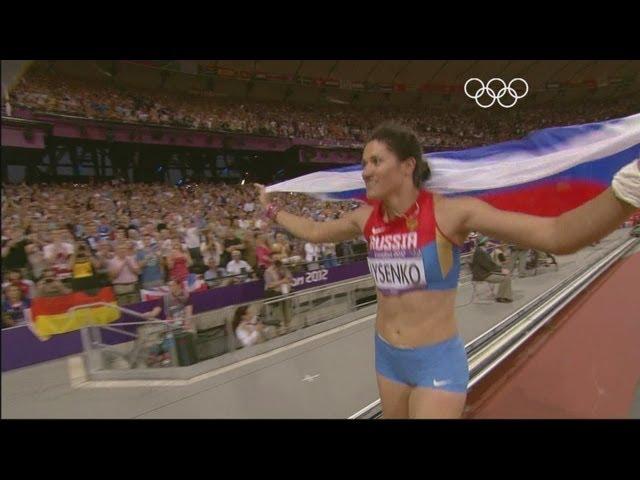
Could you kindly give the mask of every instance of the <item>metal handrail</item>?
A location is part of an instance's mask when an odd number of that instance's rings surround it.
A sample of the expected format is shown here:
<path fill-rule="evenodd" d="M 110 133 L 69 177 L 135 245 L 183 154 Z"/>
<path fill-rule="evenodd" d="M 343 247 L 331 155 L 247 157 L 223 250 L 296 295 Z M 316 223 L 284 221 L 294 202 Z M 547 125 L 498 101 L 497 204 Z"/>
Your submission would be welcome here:
<path fill-rule="evenodd" d="M 591 266 L 587 271 L 582 270 L 582 275 L 576 277 L 557 294 L 537 307 L 518 323 L 503 333 L 486 347 L 487 351 L 484 360 L 480 351 L 470 363 L 471 375 L 469 386 L 471 388 L 492 371 L 510 354 L 514 351 L 537 331 L 553 319 L 553 316 L 584 290 L 597 278 L 630 249 L 634 247 L 640 240 L 629 240 Z M 477 362 L 477 365 L 471 365 L 472 362 Z"/>
<path fill-rule="evenodd" d="M 236 307 L 246 305 L 258 302 L 262 303 L 266 305 L 278 302 L 284 300 L 290 300 L 298 298 L 302 296 L 313 294 L 327 290 L 340 288 L 362 282 L 372 276 L 369 273 L 346 281 L 333 283 L 325 286 L 308 289 L 293 293 L 280 295 L 263 301 L 259 300 L 255 300 L 250 302 L 246 302 L 242 304 L 235 304 L 231 306 Z"/>

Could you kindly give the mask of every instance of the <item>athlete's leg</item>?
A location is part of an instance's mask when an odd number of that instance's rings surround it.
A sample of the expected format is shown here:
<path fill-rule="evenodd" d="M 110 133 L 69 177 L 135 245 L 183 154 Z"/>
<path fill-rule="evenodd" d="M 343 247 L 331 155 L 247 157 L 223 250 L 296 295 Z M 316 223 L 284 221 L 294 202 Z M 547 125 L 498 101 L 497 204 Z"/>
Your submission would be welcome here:
<path fill-rule="evenodd" d="M 439 389 L 420 387 L 416 387 L 411 390 L 409 398 L 409 418 L 414 419 L 456 419 L 461 417 L 463 413 L 466 399 L 466 393 L 453 392 Z"/>
<path fill-rule="evenodd" d="M 407 385 L 393 381 L 377 373 L 377 380 L 381 402 L 382 410 L 382 418 L 389 419 L 409 418 L 409 398 L 412 388 Z"/>

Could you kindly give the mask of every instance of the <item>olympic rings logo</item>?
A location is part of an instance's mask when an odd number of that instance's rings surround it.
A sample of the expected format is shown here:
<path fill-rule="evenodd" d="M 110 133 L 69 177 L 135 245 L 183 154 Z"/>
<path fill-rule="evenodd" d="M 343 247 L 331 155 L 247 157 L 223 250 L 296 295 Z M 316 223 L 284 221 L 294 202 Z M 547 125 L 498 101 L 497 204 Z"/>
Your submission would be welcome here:
<path fill-rule="evenodd" d="M 496 101 L 504 108 L 511 108 L 516 104 L 519 99 L 524 97 L 528 94 L 529 86 L 527 82 L 521 78 L 515 78 L 510 81 L 508 85 L 501 78 L 493 78 L 489 80 L 485 86 L 484 82 L 478 78 L 470 78 L 464 85 L 465 94 L 476 101 L 477 105 L 483 108 L 488 108 L 494 105 Z M 524 84 L 525 90 L 523 94 L 519 94 L 511 85 L 518 80 Z M 469 93 L 468 89 L 469 83 L 474 81 L 479 82 L 480 86 L 473 95 Z M 503 85 L 497 92 L 490 86 L 494 82 L 499 82 Z M 510 103 L 503 103 L 502 98 L 507 94 L 514 100 Z M 491 98 L 491 102 L 487 104 L 480 101 L 484 94 Z"/>

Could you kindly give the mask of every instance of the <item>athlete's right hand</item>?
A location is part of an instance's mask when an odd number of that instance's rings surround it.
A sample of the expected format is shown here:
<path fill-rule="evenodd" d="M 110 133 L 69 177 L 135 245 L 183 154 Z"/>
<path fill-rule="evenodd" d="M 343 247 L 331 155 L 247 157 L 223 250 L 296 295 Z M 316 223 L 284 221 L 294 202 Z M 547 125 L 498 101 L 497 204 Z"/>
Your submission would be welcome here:
<path fill-rule="evenodd" d="M 259 200 L 261 204 L 265 209 L 270 202 L 270 194 L 265 191 L 265 186 L 261 184 L 258 183 L 254 183 L 254 184 L 258 190 L 259 196 Z"/>

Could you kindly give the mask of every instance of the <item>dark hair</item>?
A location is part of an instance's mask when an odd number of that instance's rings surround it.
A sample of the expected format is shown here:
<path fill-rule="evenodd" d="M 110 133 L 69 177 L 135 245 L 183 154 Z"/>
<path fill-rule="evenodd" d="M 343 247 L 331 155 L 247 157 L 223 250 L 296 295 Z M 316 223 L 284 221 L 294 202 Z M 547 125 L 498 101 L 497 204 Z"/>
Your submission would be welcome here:
<path fill-rule="evenodd" d="M 394 122 L 385 122 L 377 127 L 370 136 L 367 143 L 376 140 L 385 143 L 389 149 L 397 155 L 400 161 L 405 161 L 409 158 L 414 158 L 416 163 L 413 175 L 413 183 L 417 188 L 421 188 L 422 182 L 430 178 L 431 172 L 428 164 L 422 160 L 422 147 L 417 135 L 412 129 Z"/>
<path fill-rule="evenodd" d="M 241 306 L 237 308 L 234 314 L 234 318 L 232 324 L 232 329 L 235 334 L 235 332 L 239 324 L 246 313 L 249 307 L 248 305 L 244 305 L 246 306 Z"/>

